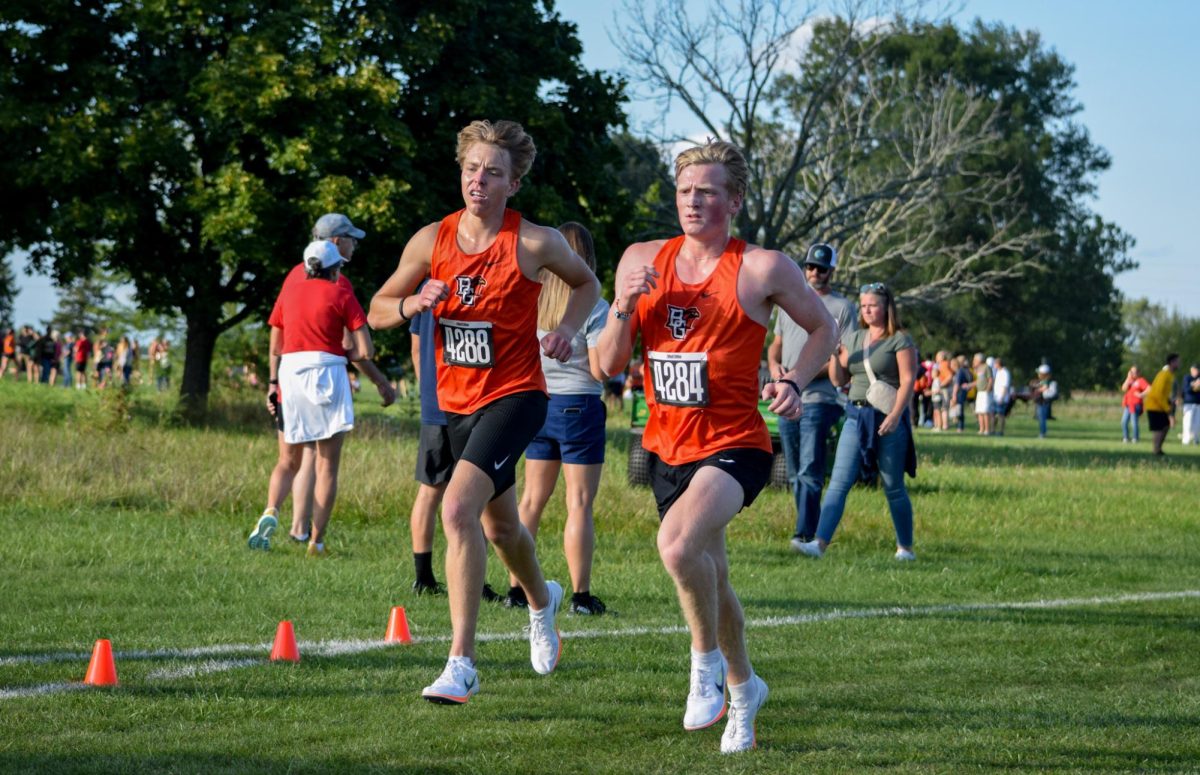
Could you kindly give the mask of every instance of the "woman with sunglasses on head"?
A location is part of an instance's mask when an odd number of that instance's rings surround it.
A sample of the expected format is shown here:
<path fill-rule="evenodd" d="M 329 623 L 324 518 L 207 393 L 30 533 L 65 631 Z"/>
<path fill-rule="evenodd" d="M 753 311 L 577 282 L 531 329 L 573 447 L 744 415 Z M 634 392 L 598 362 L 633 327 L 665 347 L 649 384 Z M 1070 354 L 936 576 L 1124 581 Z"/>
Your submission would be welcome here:
<path fill-rule="evenodd" d="M 917 368 L 916 348 L 910 336 L 901 329 L 893 295 L 885 284 L 873 283 L 860 287 L 859 316 L 860 328 L 845 333 L 829 367 L 831 381 L 838 386 L 850 383 L 849 402 L 838 444 L 831 478 L 823 500 L 815 540 L 794 546 L 801 553 L 814 558 L 822 557 L 844 513 L 846 498 L 864 466 L 876 467 L 882 480 L 896 534 L 896 560 L 913 560 L 913 509 L 904 484 L 904 474 L 915 475 L 915 454 L 909 410 Z"/>

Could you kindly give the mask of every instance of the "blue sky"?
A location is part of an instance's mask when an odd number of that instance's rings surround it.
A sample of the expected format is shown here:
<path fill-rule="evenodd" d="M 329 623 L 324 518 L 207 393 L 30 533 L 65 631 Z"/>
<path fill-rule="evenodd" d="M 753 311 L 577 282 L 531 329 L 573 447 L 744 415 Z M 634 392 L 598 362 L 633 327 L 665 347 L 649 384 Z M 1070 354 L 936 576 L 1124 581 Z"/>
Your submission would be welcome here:
<path fill-rule="evenodd" d="M 1192 0 L 1146 0 L 1137 4 L 1115 0 L 968 0 L 954 19 L 963 26 L 975 17 L 1041 33 L 1043 42 L 1075 66 L 1076 97 L 1084 109 L 1077 119 L 1088 129 L 1094 142 L 1105 148 L 1113 158 L 1112 168 L 1100 178 L 1094 209 L 1138 240 L 1133 252 L 1140 269 L 1118 276 L 1117 285 L 1128 298 L 1146 297 L 1191 317 L 1200 317 L 1200 270 L 1189 224 L 1199 221 L 1200 155 L 1192 142 L 1200 130 L 1200 48 L 1193 39 L 1200 26 L 1200 3 Z M 609 37 L 619 3 L 614 0 L 558 0 L 561 14 L 578 25 L 587 68 L 620 71 L 622 62 Z M 16 301 L 16 323 L 35 322 L 50 316 L 56 302 L 55 290 L 46 278 L 25 276 L 20 265 L 14 266 L 21 291 Z M 647 118 L 653 114 L 653 105 L 630 104 L 631 115 Z"/>

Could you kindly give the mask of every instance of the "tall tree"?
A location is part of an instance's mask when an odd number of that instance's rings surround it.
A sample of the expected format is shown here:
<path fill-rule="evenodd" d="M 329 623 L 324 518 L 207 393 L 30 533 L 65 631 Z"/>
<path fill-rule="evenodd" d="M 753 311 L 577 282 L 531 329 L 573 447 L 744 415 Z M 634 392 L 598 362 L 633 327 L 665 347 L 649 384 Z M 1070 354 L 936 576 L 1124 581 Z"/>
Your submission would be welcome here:
<path fill-rule="evenodd" d="M 14 325 L 13 319 L 15 298 L 17 289 L 15 275 L 6 256 L 0 259 L 0 329 L 6 330 Z"/>
<path fill-rule="evenodd" d="M 818 237 L 840 244 L 842 281 L 888 279 L 897 284 L 904 300 L 937 300 L 976 289 L 988 290 L 1030 265 L 1037 231 L 1017 217 L 1019 184 L 1014 173 L 992 162 L 999 139 L 997 106 L 983 95 L 935 72 L 907 79 L 881 62 L 880 49 L 909 23 L 901 16 L 881 18 L 876 3 L 848 1 L 836 18 L 814 18 L 786 0 L 742 0 L 736 3 L 712 2 L 701 15 L 683 0 L 661 0 L 647 4 L 626 2 L 627 25 L 620 32 L 619 45 L 634 72 L 634 79 L 669 106 L 682 105 L 710 135 L 727 138 L 743 148 L 751 167 L 750 187 L 736 224 L 741 237 L 800 255 Z M 969 233 L 947 229 L 947 215 L 965 202 L 973 206 L 974 227 Z"/>
<path fill-rule="evenodd" d="M 595 227 L 601 245 L 618 242 L 626 207 L 603 172 L 618 158 L 607 133 L 622 122 L 620 82 L 582 69 L 574 27 L 536 0 L 355 0 L 201 0 L 191 3 L 44 0 L 0 6 L 0 128 L 9 144 L 1 163 L 8 185 L 0 195 L 0 248 L 29 247 L 32 265 L 64 283 L 100 265 L 130 277 L 142 308 L 185 317 L 187 338 L 181 394 L 194 414 L 205 408 L 216 336 L 246 319 L 264 315 L 285 272 L 297 261 L 315 217 L 328 210 L 344 211 L 371 233 L 350 273 L 367 290 L 393 265 L 405 240 L 417 227 L 460 206 L 453 158 L 455 131 L 474 118 L 508 118 L 524 122 L 539 144 L 539 158 L 515 205 L 549 223 L 575 218 Z"/>

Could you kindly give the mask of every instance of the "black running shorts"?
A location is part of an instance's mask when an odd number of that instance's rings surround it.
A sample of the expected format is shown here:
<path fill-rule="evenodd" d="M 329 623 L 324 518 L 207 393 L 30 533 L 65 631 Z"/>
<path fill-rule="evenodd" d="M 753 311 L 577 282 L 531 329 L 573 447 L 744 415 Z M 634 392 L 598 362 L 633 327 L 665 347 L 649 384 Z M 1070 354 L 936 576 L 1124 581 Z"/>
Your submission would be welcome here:
<path fill-rule="evenodd" d="M 454 461 L 451 449 L 447 425 L 429 424 L 422 423 L 419 433 L 419 445 L 415 468 L 415 479 L 420 483 L 431 486 L 437 486 L 448 482 L 453 469 Z"/>
<path fill-rule="evenodd" d="M 494 487 L 493 500 L 515 484 L 516 464 L 530 442 L 544 424 L 547 411 L 548 397 L 540 391 L 529 391 L 503 397 L 469 415 L 446 413 L 451 451 L 455 461 L 467 460 L 482 470 L 492 479 Z"/>
<path fill-rule="evenodd" d="M 652 490 L 656 500 L 660 522 L 671 507 L 686 490 L 695 474 L 701 467 L 710 466 L 717 467 L 734 478 L 743 490 L 743 509 L 749 507 L 769 481 L 774 457 L 763 450 L 754 448 L 735 448 L 720 451 L 703 459 L 676 466 L 667 465 L 654 453 L 649 454 Z"/>

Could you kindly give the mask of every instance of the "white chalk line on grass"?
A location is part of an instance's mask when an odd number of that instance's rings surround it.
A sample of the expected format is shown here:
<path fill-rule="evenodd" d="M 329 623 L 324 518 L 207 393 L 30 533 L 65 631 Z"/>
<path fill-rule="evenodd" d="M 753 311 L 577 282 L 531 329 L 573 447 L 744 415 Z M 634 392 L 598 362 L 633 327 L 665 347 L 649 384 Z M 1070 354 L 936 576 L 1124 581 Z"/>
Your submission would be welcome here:
<path fill-rule="evenodd" d="M 1037 610 L 1200 598 L 1200 589 L 1163 592 L 1131 593 L 1110 596 L 990 603 L 969 603 L 903 607 L 899 606 L 858 609 L 840 609 L 789 616 L 747 619 L 746 629 L 761 629 L 853 619 L 914 617 L 977 612 L 1015 610 Z M 115 661 L 168 659 L 181 660 L 240 654 L 261 654 L 271 648 L 271 643 L 229 644 L 183 649 L 162 649 L 113 652 Z M 155 670 L 147 675 L 149 680 L 171 680 L 209 674 L 266 663 L 267 659 L 258 658 L 229 659 L 208 659 L 198 664 Z M 385 640 L 350 640 L 298 641 L 300 652 L 316 656 L 340 656 L 357 654 L 398 645 Z M 689 632 L 685 625 L 654 627 L 645 626 L 594 630 L 565 631 L 562 636 L 568 640 L 670 635 Z M 87 660 L 90 654 L 82 652 L 58 652 L 46 654 L 14 655 L 0 658 L 0 666 L 39 664 Z M 0 700 L 49 694 L 86 688 L 83 684 L 57 683 L 32 687 L 0 688 Z M 528 637 L 524 631 L 479 634 L 478 642 L 522 641 Z M 449 635 L 434 636 L 413 636 L 413 644 L 450 642 Z"/>

